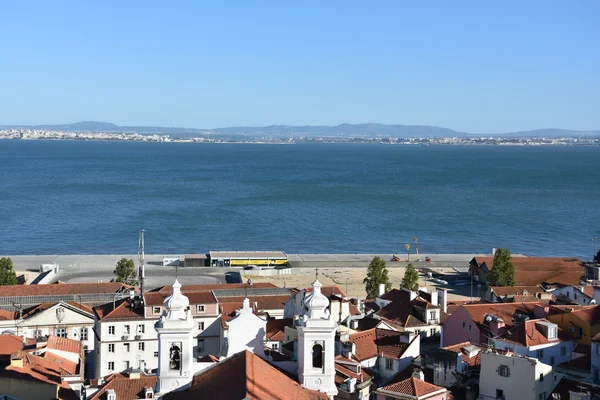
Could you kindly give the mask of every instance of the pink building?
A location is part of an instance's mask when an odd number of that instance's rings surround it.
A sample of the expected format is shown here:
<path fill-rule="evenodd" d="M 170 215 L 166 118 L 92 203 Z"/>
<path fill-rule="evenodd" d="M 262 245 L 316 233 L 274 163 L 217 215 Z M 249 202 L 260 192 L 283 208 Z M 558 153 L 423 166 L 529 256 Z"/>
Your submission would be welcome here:
<path fill-rule="evenodd" d="M 449 316 L 443 323 L 442 346 L 444 347 L 466 342 L 470 342 L 474 344 L 488 344 L 489 339 L 502 334 L 506 330 L 519 323 L 527 319 L 540 318 L 545 317 L 548 309 L 538 302 L 524 302 L 522 303 L 498 303 L 476 304 L 467 304 L 460 307 Z"/>

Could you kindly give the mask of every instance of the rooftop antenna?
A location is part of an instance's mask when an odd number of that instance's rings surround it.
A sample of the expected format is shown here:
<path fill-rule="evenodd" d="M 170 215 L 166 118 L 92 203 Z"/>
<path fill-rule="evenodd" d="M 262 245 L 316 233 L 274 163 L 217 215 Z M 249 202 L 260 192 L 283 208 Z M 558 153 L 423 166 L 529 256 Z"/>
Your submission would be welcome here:
<path fill-rule="evenodd" d="M 140 288 L 142 296 L 144 292 L 145 270 L 144 251 L 144 236 L 145 230 L 141 229 L 139 232 L 139 239 L 138 262 L 139 263 L 138 270 L 138 279 L 140 283 Z"/>

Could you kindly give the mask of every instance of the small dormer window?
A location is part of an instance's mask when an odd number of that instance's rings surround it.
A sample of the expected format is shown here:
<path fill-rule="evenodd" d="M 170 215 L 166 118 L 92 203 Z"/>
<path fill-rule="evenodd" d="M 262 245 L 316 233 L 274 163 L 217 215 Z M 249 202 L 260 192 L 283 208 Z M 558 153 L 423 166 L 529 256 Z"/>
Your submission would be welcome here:
<path fill-rule="evenodd" d="M 549 326 L 548 329 L 548 339 L 556 339 L 557 337 L 557 327 L 555 326 Z"/>
<path fill-rule="evenodd" d="M 197 311 L 198 313 L 202 313 L 205 312 L 205 305 L 197 305 Z"/>
<path fill-rule="evenodd" d="M 153 399 L 154 397 L 154 392 L 152 388 L 148 387 L 146 387 L 145 390 L 145 398 L 148 399 Z"/>
<path fill-rule="evenodd" d="M 116 400 L 116 393 L 114 389 L 108 389 L 106 392 L 107 396 L 106 399 L 109 400 Z"/>
<path fill-rule="evenodd" d="M 160 314 L 161 313 L 161 309 L 160 306 L 157 306 L 153 307 L 153 314 L 156 315 Z"/>

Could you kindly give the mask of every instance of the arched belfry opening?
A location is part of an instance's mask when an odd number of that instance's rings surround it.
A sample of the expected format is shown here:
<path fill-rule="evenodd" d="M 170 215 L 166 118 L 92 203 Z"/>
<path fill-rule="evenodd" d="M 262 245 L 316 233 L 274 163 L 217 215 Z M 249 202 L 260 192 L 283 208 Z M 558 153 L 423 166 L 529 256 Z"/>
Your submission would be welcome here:
<path fill-rule="evenodd" d="M 313 344 L 312 353 L 312 367 L 315 368 L 323 368 L 323 350 L 324 350 L 322 345 L 318 343 Z"/>
<path fill-rule="evenodd" d="M 170 347 L 169 353 L 170 351 L 169 360 L 169 366 L 171 370 L 180 370 L 181 368 L 181 351 L 180 347 L 174 344 Z"/>

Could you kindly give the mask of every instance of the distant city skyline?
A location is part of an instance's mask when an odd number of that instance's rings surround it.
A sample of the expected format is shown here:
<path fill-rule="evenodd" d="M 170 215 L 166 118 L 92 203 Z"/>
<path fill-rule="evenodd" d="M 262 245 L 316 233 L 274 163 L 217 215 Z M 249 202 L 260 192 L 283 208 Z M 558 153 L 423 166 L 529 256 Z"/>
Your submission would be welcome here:
<path fill-rule="evenodd" d="M 108 121 L 123 126 L 160 126 L 208 129 L 237 126 L 298 125 L 328 125 L 369 123 L 440 126 L 462 132 L 489 134 L 549 128 L 600 130 L 600 78 L 600 55 L 597 50 L 599 3 L 591 0 L 572 3 L 554 1 L 506 2 L 495 4 L 470 1 L 417 3 L 379 2 L 375 5 L 346 2 L 287 4 L 261 1 L 230 6 L 182 1 L 169 6 L 156 2 L 51 3 L 31 1 L 2 4 L 0 34 L 6 39 L 0 46 L 4 58 L 0 65 L 0 125 L 65 124 L 80 121 Z"/>

